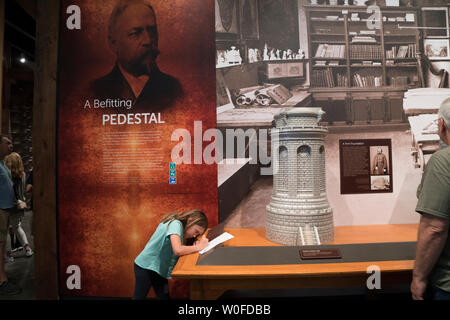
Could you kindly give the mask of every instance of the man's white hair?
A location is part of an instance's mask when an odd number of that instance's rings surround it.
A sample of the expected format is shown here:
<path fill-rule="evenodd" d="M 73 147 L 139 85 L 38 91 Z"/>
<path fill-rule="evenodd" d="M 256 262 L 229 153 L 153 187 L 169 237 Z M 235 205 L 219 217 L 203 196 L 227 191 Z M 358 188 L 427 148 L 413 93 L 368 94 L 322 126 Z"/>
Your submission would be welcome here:
<path fill-rule="evenodd" d="M 447 127 L 450 128 L 450 97 L 446 99 L 441 103 L 438 115 L 438 118 L 442 118 L 444 121 Z"/>

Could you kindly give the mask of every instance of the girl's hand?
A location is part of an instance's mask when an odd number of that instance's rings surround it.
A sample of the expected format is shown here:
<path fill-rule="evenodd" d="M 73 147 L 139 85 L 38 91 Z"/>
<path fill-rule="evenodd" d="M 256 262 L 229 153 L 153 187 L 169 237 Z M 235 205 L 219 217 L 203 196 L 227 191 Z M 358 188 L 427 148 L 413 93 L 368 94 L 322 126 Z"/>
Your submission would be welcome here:
<path fill-rule="evenodd" d="M 199 240 L 195 242 L 194 246 L 196 247 L 197 251 L 199 251 L 203 249 L 209 244 L 209 240 L 205 237 L 204 237 Z"/>

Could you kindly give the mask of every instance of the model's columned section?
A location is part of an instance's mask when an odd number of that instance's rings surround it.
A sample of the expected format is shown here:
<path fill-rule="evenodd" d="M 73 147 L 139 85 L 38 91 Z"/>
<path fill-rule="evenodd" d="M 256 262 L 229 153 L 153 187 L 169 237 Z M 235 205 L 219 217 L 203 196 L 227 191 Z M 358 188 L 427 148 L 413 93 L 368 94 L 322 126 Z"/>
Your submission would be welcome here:
<path fill-rule="evenodd" d="M 313 232 L 315 226 L 321 243 L 330 243 L 334 238 L 333 214 L 326 195 L 325 158 L 324 140 L 328 131 L 326 127 L 318 125 L 324 112 L 319 108 L 284 108 L 279 114 L 275 116 L 276 128 L 272 129 L 272 159 L 274 167 L 273 186 L 271 201 L 267 206 L 266 231 L 266 238 L 271 241 L 288 245 L 301 245 L 304 237 L 314 236 Z M 303 230 L 303 235 L 301 235 L 299 230 Z M 307 241 L 306 244 L 314 244 Z"/>

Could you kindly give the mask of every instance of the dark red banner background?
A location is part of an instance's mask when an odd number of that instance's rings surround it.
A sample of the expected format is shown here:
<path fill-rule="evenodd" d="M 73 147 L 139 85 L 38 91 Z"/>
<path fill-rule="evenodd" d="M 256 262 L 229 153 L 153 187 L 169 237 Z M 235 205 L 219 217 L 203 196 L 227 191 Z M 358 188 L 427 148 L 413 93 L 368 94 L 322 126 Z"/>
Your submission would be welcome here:
<path fill-rule="evenodd" d="M 111 126 L 102 124 L 102 114 L 107 111 L 96 109 L 84 109 L 86 100 L 94 98 L 87 88 L 91 81 L 110 72 L 115 62 L 115 56 L 110 49 L 107 40 L 108 20 L 116 1 L 63 0 L 61 12 L 59 65 L 58 166 L 58 202 L 60 278 L 61 295 L 113 297 L 132 297 L 134 285 L 133 261 L 143 248 L 156 228 L 162 216 L 170 212 L 196 208 L 203 210 L 207 214 L 211 227 L 217 223 L 217 165 L 197 164 L 181 164 L 177 166 L 177 185 L 169 185 L 169 165 L 172 149 L 178 142 L 171 142 L 171 133 L 178 128 L 188 129 L 194 139 L 194 121 L 202 121 L 203 131 L 216 126 L 214 2 L 195 0 L 152 0 L 158 25 L 160 54 L 157 60 L 160 70 L 178 79 L 183 87 L 184 97 L 173 106 L 160 112 L 165 124 Z M 154 129 L 161 133 L 163 162 L 166 167 L 163 171 L 134 170 L 132 177 L 144 182 L 148 178 L 157 179 L 152 183 L 108 184 L 104 182 L 103 167 L 104 135 L 111 132 L 133 134 Z M 81 10 L 81 30 L 69 30 L 66 26 L 67 15 L 66 10 L 69 5 L 78 5 Z M 68 290 L 66 286 L 67 268 L 72 264 L 81 268 L 81 289 Z M 177 298 L 188 298 L 188 284 L 183 281 L 171 281 L 171 296 Z M 130 140 L 128 148 L 138 148 Z M 119 109 L 117 113 L 134 112 Z"/>

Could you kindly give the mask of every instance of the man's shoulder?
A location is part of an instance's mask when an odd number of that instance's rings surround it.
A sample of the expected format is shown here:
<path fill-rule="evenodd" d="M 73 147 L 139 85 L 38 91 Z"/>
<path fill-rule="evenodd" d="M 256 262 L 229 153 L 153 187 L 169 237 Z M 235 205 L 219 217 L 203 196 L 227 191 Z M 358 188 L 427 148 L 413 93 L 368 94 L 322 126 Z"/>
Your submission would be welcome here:
<path fill-rule="evenodd" d="M 89 87 L 91 92 L 92 92 L 96 95 L 102 95 L 106 93 L 117 93 L 117 85 L 122 83 L 124 78 L 123 77 L 117 66 L 115 66 L 109 73 L 103 76 L 98 78 L 91 81 Z"/>
<path fill-rule="evenodd" d="M 436 154 L 434 155 L 438 155 L 439 157 L 443 157 L 448 159 L 448 158 L 450 155 L 450 147 L 446 147 L 442 149 L 434 153 Z"/>
<path fill-rule="evenodd" d="M 183 96 L 183 89 L 181 84 L 179 80 L 175 77 L 166 73 L 162 72 L 158 69 L 154 73 L 150 74 L 150 79 L 144 89 L 143 93 L 143 99 L 150 99 L 155 102 L 161 102 L 166 105 L 171 103 L 179 98 Z"/>
<path fill-rule="evenodd" d="M 180 81 L 175 77 L 166 73 L 162 72 L 159 69 L 156 75 L 158 79 L 158 83 L 159 81 L 160 83 L 165 85 L 163 86 L 169 89 L 169 88 L 175 90 L 181 90 L 182 87 Z"/>
<path fill-rule="evenodd" d="M 430 159 L 429 164 L 431 164 L 438 169 L 442 169 L 445 171 L 450 172 L 450 147 L 447 147 L 434 153 Z"/>

